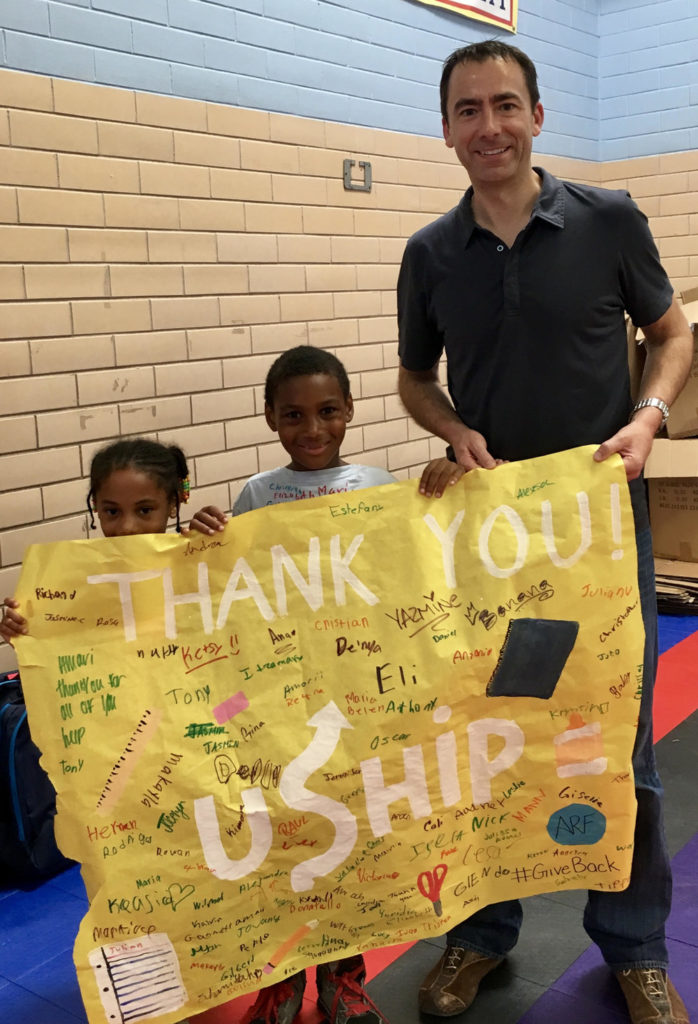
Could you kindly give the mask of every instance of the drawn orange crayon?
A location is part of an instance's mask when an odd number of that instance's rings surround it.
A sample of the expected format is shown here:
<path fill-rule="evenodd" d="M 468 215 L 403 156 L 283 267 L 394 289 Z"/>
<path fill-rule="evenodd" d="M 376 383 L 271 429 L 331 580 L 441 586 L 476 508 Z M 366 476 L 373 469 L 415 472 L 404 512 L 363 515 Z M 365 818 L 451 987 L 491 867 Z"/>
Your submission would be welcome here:
<path fill-rule="evenodd" d="M 319 922 L 316 918 L 307 922 L 296 930 L 272 955 L 263 969 L 264 974 L 268 974 L 272 972 L 291 950 L 295 948 L 302 940 L 307 935 L 318 926 Z"/>
<path fill-rule="evenodd" d="M 141 718 L 132 733 L 119 759 L 114 765 L 106 782 L 96 806 L 97 813 L 102 816 L 109 814 L 120 798 L 126 787 L 127 783 L 146 747 L 157 730 L 163 715 L 162 709 L 154 708 L 145 710 Z"/>

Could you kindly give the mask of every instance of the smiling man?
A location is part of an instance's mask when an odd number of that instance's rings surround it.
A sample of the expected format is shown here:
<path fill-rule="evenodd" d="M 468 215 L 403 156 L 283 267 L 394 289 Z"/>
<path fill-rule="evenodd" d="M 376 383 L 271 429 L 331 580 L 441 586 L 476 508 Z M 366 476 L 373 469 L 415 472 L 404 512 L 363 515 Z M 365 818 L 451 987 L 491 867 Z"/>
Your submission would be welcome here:
<path fill-rule="evenodd" d="M 641 706 L 633 762 L 638 805 L 632 876 L 625 892 L 590 892 L 583 924 L 620 982 L 633 1024 L 687 1024 L 689 1015 L 668 977 L 664 924 L 670 908 L 670 867 L 662 828 L 661 787 L 655 768 L 652 740 L 652 693 L 656 671 L 656 608 L 651 540 L 641 473 L 656 434 L 687 377 L 692 357 L 692 337 L 661 264 L 646 219 L 627 194 L 560 181 L 531 162 L 532 143 L 545 121 L 533 62 L 517 48 L 493 39 L 456 50 L 445 62 L 440 84 L 443 137 L 467 172 L 471 185 L 457 207 L 415 234 L 407 243 L 397 287 L 400 351 L 399 393 L 416 422 L 448 442 L 451 465 L 444 459 L 422 476 L 422 492 L 437 495 L 465 469 L 495 469 L 498 464 L 593 443 L 597 462 L 617 452 L 623 458 L 633 506 L 638 553 L 638 584 L 646 635 Z M 499 964 L 517 940 L 523 912 L 517 900 L 486 906 L 447 933 L 447 949 L 420 989 L 420 1009 L 439 1016 L 459 1015 L 473 1002 L 481 979 Z M 624 317 L 626 311 L 646 335 L 647 359 L 638 403 L 631 403 Z M 438 364 L 446 353 L 449 399 L 438 384 Z"/>

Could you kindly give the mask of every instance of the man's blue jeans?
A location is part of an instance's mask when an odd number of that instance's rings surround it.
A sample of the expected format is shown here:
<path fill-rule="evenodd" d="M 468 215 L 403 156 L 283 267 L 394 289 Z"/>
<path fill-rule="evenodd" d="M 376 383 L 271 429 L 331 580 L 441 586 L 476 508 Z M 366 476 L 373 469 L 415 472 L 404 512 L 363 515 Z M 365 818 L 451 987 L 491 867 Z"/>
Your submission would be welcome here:
<path fill-rule="evenodd" d="M 671 869 L 663 831 L 662 788 L 656 769 L 652 733 L 652 700 L 658 660 L 656 596 L 651 538 L 644 499 L 637 486 L 630 485 L 635 516 L 638 557 L 638 576 L 645 635 L 643 686 L 637 735 L 632 759 L 635 777 L 637 815 L 631 879 L 628 888 L 621 892 L 590 891 L 584 915 L 584 926 L 589 936 L 599 947 L 607 963 L 615 970 L 643 967 L 667 967 L 668 959 L 665 937 L 665 922 L 671 906 Z M 516 943 L 522 919 L 522 908 L 517 899 L 486 906 L 447 933 L 448 944 L 473 949 L 493 958 L 505 955 Z"/>

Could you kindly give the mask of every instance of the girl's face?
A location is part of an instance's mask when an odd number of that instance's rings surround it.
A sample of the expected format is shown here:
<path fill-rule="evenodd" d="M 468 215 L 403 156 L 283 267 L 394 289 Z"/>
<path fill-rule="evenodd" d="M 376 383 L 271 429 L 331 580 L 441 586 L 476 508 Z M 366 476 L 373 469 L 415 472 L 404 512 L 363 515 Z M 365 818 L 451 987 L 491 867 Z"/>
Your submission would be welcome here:
<path fill-rule="evenodd" d="M 105 537 L 114 537 L 165 532 L 168 520 L 175 512 L 174 504 L 160 485 L 145 473 L 131 468 L 114 470 L 104 481 L 95 495 L 95 510 Z"/>

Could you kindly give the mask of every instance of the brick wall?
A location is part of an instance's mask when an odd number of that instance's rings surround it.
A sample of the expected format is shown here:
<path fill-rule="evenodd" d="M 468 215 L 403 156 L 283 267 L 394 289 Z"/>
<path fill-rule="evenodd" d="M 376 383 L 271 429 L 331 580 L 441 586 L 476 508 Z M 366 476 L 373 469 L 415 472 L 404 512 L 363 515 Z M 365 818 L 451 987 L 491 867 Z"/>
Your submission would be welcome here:
<path fill-rule="evenodd" d="M 284 453 L 264 422 L 261 386 L 273 356 L 295 344 L 310 343 L 334 350 L 348 367 L 357 409 L 343 449 L 349 457 L 385 467 L 399 477 L 414 475 L 442 447 L 407 418 L 396 395 L 395 281 L 406 237 L 457 202 L 465 184 L 464 172 L 439 140 L 0 70 L 0 595 L 12 594 L 27 544 L 86 536 L 85 479 L 94 450 L 118 435 L 144 434 L 181 444 L 190 459 L 193 489 L 190 509 L 211 502 L 228 508 L 247 476 L 281 463 Z M 698 151 L 599 165 L 550 156 L 540 161 L 560 176 L 629 188 L 650 218 L 666 267 L 679 289 L 698 278 Z M 374 184 L 370 193 L 343 190 L 343 159 L 371 160 Z"/>

